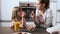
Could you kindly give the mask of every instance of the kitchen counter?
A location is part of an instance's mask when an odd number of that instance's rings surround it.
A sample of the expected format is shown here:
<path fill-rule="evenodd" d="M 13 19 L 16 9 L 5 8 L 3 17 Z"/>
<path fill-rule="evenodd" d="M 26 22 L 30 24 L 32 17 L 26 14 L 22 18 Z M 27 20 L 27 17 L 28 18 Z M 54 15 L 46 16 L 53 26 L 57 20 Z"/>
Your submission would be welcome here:
<path fill-rule="evenodd" d="M 14 31 L 9 27 L 0 27 L 0 34 L 11 34 L 15 32 L 16 31 Z M 36 34 L 49 34 L 47 33 L 45 28 L 37 28 L 32 32 L 29 33 Z M 19 31 L 24 32 L 29 32 L 29 31 L 25 29 L 22 29 Z"/>

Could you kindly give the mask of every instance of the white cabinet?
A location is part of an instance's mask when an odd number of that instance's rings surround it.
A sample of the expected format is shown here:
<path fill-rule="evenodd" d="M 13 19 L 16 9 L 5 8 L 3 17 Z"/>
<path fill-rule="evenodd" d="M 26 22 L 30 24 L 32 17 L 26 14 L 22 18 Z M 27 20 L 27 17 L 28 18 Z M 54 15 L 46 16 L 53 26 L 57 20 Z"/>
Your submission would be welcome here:
<path fill-rule="evenodd" d="M 57 23 L 60 23 L 60 0 L 57 0 Z"/>
<path fill-rule="evenodd" d="M 57 23 L 60 23 L 60 10 L 57 10 Z"/>
<path fill-rule="evenodd" d="M 57 0 L 57 9 L 60 9 L 60 0 Z"/>
<path fill-rule="evenodd" d="M 50 9 L 52 10 L 53 16 L 53 22 L 52 23 L 54 27 L 56 24 L 56 13 L 57 9 L 56 5 L 57 7 L 57 2 L 55 2 L 51 1 L 50 4 Z"/>

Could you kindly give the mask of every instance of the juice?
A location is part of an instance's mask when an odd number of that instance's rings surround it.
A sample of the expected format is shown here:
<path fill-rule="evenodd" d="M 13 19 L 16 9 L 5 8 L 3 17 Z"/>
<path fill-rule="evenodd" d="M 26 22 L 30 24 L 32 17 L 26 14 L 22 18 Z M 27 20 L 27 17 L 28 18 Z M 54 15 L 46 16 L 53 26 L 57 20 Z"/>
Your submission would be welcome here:
<path fill-rule="evenodd" d="M 19 21 L 15 21 L 14 24 L 14 29 L 15 31 L 19 31 L 20 29 L 20 22 Z"/>

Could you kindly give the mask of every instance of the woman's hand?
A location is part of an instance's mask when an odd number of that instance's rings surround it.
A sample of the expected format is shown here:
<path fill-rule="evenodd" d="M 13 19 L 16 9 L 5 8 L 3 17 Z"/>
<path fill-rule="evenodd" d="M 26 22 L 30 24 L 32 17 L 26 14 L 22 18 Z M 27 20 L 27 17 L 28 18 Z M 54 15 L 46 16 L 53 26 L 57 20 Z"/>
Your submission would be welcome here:
<path fill-rule="evenodd" d="M 43 25 L 45 23 L 42 15 L 40 15 L 39 18 L 40 21 Z"/>

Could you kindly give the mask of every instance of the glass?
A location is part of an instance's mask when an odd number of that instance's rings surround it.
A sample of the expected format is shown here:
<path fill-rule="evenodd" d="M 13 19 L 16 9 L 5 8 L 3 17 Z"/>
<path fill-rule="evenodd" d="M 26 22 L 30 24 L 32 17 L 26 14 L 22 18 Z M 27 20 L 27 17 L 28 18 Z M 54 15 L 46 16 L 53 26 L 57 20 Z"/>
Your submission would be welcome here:
<path fill-rule="evenodd" d="M 20 29 L 20 22 L 16 21 L 14 23 L 14 29 L 15 31 L 19 31 Z"/>

